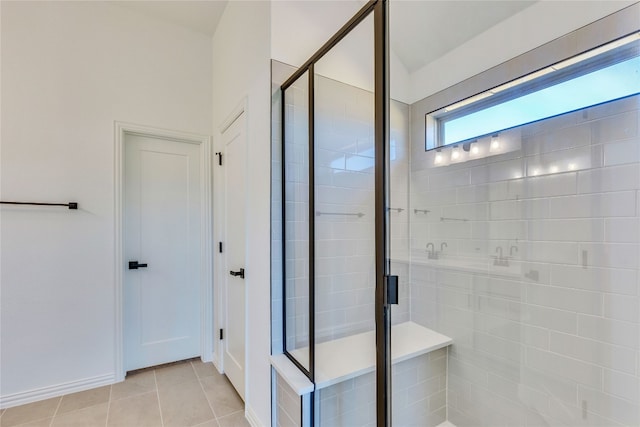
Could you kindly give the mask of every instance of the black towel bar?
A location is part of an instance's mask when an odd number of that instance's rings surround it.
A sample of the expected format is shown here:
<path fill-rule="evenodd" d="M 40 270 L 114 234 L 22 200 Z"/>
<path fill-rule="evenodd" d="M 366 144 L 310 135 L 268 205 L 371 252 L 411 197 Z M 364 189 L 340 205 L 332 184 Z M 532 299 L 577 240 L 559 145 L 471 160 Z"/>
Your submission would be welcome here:
<path fill-rule="evenodd" d="M 23 205 L 47 206 L 65 206 L 69 209 L 77 210 L 78 208 L 78 203 L 76 202 L 62 203 L 48 203 L 26 202 L 18 202 L 0 201 L 0 204 Z"/>

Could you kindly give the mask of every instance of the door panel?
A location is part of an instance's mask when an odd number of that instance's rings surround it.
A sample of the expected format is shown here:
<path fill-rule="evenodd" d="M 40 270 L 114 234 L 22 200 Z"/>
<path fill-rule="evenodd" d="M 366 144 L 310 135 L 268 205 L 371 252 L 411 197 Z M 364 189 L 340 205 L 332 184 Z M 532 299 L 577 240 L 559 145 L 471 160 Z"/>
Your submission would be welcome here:
<path fill-rule="evenodd" d="M 240 395 L 244 400 L 245 382 L 245 339 L 246 311 L 245 307 L 246 295 L 246 282 L 244 278 L 238 275 L 230 275 L 231 271 L 238 272 L 245 268 L 246 220 L 246 147 L 245 116 L 243 112 L 223 134 L 224 154 L 225 192 L 226 265 L 225 271 L 226 283 L 226 317 L 225 321 L 226 331 L 223 345 L 224 369 L 226 374 Z"/>
<path fill-rule="evenodd" d="M 127 135 L 125 141 L 125 201 L 124 230 L 125 254 L 125 368 L 131 370 L 194 357 L 200 355 L 200 305 L 199 301 L 200 281 L 200 151 L 198 145 L 136 135 Z M 129 261 L 137 261 L 148 266 L 129 270 Z"/>

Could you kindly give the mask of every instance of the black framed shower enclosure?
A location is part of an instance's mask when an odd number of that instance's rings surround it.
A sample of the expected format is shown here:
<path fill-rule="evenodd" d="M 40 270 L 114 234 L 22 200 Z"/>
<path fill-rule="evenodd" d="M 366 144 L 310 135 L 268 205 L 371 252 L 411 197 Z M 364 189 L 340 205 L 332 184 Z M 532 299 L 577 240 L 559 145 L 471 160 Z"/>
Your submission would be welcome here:
<path fill-rule="evenodd" d="M 397 302 L 397 281 L 391 276 L 388 249 L 388 176 L 389 154 L 389 117 L 388 4 L 387 0 L 372 0 L 365 5 L 305 63 L 281 85 L 282 149 L 282 203 L 283 321 L 284 353 L 311 381 L 315 381 L 315 310 L 316 306 L 315 259 L 315 227 L 316 207 L 314 190 L 315 182 L 315 65 L 366 18 L 373 16 L 374 45 L 374 103 L 374 159 L 375 293 L 375 306 L 376 368 L 376 422 L 378 426 L 391 426 L 391 330 L 390 305 Z M 293 250 L 287 247 L 286 170 L 286 148 L 287 141 L 285 101 L 287 90 L 295 84 L 306 91 L 307 113 L 307 132 L 308 192 L 308 217 L 307 222 L 308 250 L 308 301 L 305 339 L 308 343 L 306 360 L 293 354 L 287 343 L 288 324 L 287 319 L 287 250 Z"/>

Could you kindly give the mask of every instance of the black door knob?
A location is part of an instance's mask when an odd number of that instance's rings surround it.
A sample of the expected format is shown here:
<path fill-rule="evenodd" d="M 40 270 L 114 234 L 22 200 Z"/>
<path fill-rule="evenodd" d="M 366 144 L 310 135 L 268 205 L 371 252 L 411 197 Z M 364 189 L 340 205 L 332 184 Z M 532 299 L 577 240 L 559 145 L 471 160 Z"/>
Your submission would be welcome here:
<path fill-rule="evenodd" d="M 243 279 L 244 279 L 245 275 L 244 274 L 244 268 L 240 268 L 240 270 L 236 272 L 232 271 L 230 271 L 230 275 L 233 276 L 238 276 Z"/>
<path fill-rule="evenodd" d="M 137 261 L 129 261 L 129 269 L 147 268 L 147 264 L 145 263 L 141 264 Z"/>

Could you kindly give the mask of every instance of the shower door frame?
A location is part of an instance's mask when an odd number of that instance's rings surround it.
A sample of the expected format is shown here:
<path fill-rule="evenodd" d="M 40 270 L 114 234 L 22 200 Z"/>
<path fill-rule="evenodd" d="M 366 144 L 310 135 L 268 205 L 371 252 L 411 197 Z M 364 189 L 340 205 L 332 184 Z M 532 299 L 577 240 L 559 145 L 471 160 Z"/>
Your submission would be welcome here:
<path fill-rule="evenodd" d="M 374 149 L 375 156 L 374 175 L 375 249 L 375 320 L 376 352 L 376 422 L 378 427 L 391 426 L 391 325 L 390 304 L 394 299 L 387 296 L 397 294 L 397 289 L 389 284 L 390 270 L 388 247 L 388 207 L 389 107 L 388 0 L 370 0 L 336 33 L 293 74 L 281 86 L 281 127 L 282 142 L 281 146 L 282 186 L 282 240 L 283 338 L 284 353 L 311 381 L 315 383 L 315 268 L 315 212 L 314 177 L 315 173 L 314 158 L 315 138 L 314 97 L 314 65 L 372 13 L 374 18 Z M 285 154 L 286 135 L 285 128 L 285 91 L 306 73 L 308 73 L 308 118 L 309 204 L 308 208 L 309 270 L 309 332 L 309 362 L 307 370 L 287 349 L 286 278 L 286 229 Z M 311 403 L 311 422 L 314 418 L 313 397 Z"/>

